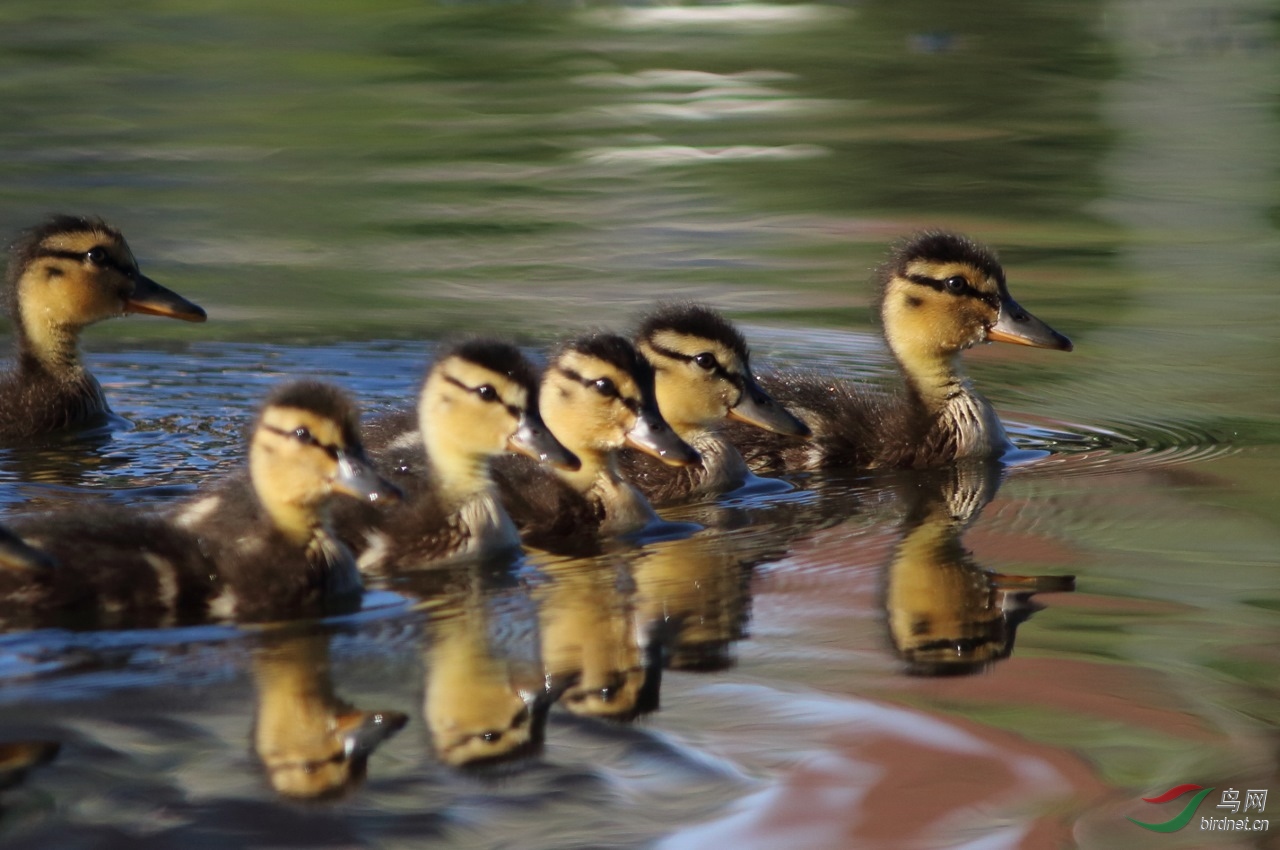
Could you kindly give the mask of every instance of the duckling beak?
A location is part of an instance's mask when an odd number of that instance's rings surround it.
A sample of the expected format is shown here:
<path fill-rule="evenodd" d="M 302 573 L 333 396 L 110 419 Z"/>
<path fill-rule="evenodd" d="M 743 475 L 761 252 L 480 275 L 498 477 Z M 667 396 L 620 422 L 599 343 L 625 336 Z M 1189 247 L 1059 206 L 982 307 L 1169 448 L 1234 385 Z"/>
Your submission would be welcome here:
<path fill-rule="evenodd" d="M 400 500 L 403 495 L 400 489 L 377 473 L 361 451 L 338 451 L 338 470 L 332 485 L 333 491 L 372 503 L 384 502 L 393 503 Z"/>
<path fill-rule="evenodd" d="M 988 329 L 987 337 L 989 341 L 1002 342 L 1071 352 L 1074 346 L 1070 340 L 1024 309 L 1006 293 L 1002 293 L 1000 315 L 995 325 Z"/>
<path fill-rule="evenodd" d="M 31 571 L 48 569 L 53 566 L 53 562 L 46 554 L 31 547 L 15 535 L 0 527 L 0 570 L 22 570 Z"/>
<path fill-rule="evenodd" d="M 806 424 L 785 408 L 779 404 L 757 383 L 753 376 L 748 373 L 745 377 L 743 389 L 738 402 L 728 410 L 727 417 L 772 432 L 785 435 L 806 438 L 810 437 L 812 432 Z"/>
<path fill-rule="evenodd" d="M 643 408 L 639 414 L 635 423 L 625 436 L 625 445 L 650 455 L 670 466 L 684 467 L 701 461 L 699 453 L 678 436 L 665 420 L 656 408 Z"/>
<path fill-rule="evenodd" d="M 161 316 L 193 322 L 205 322 L 207 313 L 199 306 L 141 274 L 133 276 L 134 289 L 124 302 L 125 312 Z"/>
<path fill-rule="evenodd" d="M 408 718 L 406 714 L 395 711 L 357 711 L 346 712 L 339 716 L 336 724 L 343 742 L 344 751 L 347 758 L 356 758 L 367 757 L 377 746 L 397 732 L 406 725 Z"/>
<path fill-rule="evenodd" d="M 508 450 L 523 454 L 536 460 L 567 471 L 576 471 L 581 468 L 581 461 L 575 454 L 560 443 L 545 425 L 536 411 L 526 410 L 521 413 L 516 432 L 508 439 Z"/>

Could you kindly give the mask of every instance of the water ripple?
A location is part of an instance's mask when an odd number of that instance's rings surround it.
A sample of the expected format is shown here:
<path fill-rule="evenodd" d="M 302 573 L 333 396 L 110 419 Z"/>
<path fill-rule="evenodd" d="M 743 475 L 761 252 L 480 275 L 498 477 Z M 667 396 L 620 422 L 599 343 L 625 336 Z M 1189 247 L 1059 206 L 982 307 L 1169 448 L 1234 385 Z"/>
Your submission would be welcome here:
<path fill-rule="evenodd" d="M 1086 474 L 1138 467 L 1160 467 L 1198 462 L 1234 454 L 1242 448 L 1238 430 L 1225 425 L 1214 426 L 1199 422 L 1172 420 L 1157 422 L 1145 420 L 1119 420 L 1110 424 L 1078 424 L 1040 418 L 1025 417 L 1005 421 L 1006 429 L 1017 448 L 1007 460 L 1014 466 L 1033 465 L 1039 468 L 1052 465 L 1056 474 Z"/>

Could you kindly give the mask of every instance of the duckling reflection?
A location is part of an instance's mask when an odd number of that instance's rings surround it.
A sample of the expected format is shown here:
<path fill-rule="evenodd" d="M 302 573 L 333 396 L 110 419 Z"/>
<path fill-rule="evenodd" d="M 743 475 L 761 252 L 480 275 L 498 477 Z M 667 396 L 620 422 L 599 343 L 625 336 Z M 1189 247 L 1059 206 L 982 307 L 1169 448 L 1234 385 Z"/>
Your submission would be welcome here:
<path fill-rule="evenodd" d="M 439 604 L 429 623 L 424 651 L 425 677 L 424 716 L 435 752 L 441 761 L 455 768 L 516 760 L 538 752 L 543 742 L 549 699 L 541 667 L 534 657 L 526 660 L 502 652 L 497 645 L 496 631 L 503 628 L 527 635 L 536 647 L 536 624 L 522 622 L 519 611 L 507 611 L 506 621 L 491 616 L 477 567 L 459 570 L 461 581 L 434 594 L 433 603 Z"/>
<path fill-rule="evenodd" d="M 335 696 L 330 675 L 328 634 L 294 634 L 271 636 L 253 655 L 253 677 L 258 689 L 256 720 L 253 735 L 254 749 L 265 768 L 272 787 L 287 798 L 322 799 L 338 796 L 355 787 L 365 776 L 368 756 L 378 745 L 401 729 L 408 719 L 404 713 L 392 711 L 369 711 L 357 709 Z"/>
<path fill-rule="evenodd" d="M 554 690 L 561 690 L 559 702 L 575 715 L 627 721 L 656 708 L 660 665 L 647 663 L 632 618 L 632 596 L 634 588 L 622 562 L 614 558 L 580 559 L 548 559 L 538 565 L 548 580 L 533 589 L 539 612 L 543 665 Z"/>
<path fill-rule="evenodd" d="M 653 643 L 665 666 L 675 670 L 710 671 L 726 669 L 733 665 L 732 644 L 744 637 L 749 613 L 750 568 L 743 556 L 730 548 L 730 537 L 705 532 L 689 538 L 653 543 L 632 566 L 635 587 L 635 618 L 641 632 Z"/>
<path fill-rule="evenodd" d="M 975 673 L 1011 655 L 1017 626 L 1038 609 L 1030 598 L 1037 592 L 1071 592 L 1074 588 L 1074 576 L 1018 576 L 992 572 L 978 565 L 961 543 L 961 536 L 996 493 L 1000 478 L 1000 465 L 986 462 L 973 462 L 919 475 L 910 492 L 902 538 L 887 569 L 886 604 L 889 632 L 895 648 L 912 674 L 932 676 Z"/>

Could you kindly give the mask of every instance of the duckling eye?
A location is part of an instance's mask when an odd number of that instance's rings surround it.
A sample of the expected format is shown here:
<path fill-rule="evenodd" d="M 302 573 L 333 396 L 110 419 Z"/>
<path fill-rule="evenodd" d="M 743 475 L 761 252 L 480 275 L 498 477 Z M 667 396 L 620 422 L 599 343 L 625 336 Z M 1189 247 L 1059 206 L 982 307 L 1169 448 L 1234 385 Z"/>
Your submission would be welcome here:
<path fill-rule="evenodd" d="M 92 264 L 101 266 L 107 264 L 108 255 L 105 249 L 99 246 L 95 246 L 87 251 L 85 254 L 86 259 Z"/>
<path fill-rule="evenodd" d="M 615 384 L 610 378 L 605 377 L 595 380 L 594 385 L 596 391 L 606 398 L 613 398 L 617 397 L 619 393 Z"/>
<path fill-rule="evenodd" d="M 714 355 L 709 352 L 704 352 L 694 356 L 693 361 L 701 368 L 710 371 L 714 369 L 719 365 Z"/>
<path fill-rule="evenodd" d="M 968 281 L 962 276 L 957 276 L 948 277 L 943 283 L 946 290 L 950 293 L 957 294 L 965 290 L 968 286 Z"/>
<path fill-rule="evenodd" d="M 299 441 L 307 444 L 314 442 L 314 438 L 308 428 L 300 426 L 294 430 L 293 435 Z"/>
<path fill-rule="evenodd" d="M 491 385 L 486 384 L 474 389 L 479 398 L 486 402 L 497 402 L 499 397 L 497 390 Z"/>

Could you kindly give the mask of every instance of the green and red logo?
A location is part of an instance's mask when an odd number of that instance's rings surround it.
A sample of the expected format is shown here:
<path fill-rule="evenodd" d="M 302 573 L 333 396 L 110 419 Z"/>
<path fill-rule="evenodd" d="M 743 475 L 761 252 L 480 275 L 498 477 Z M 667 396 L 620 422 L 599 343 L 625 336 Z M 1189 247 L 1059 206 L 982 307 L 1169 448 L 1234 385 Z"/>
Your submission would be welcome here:
<path fill-rule="evenodd" d="M 1160 795 L 1150 798 L 1142 798 L 1146 803 L 1161 804 L 1177 798 L 1191 791 L 1198 792 L 1190 800 L 1179 814 L 1170 820 L 1160 823 L 1147 823 L 1128 817 L 1127 819 L 1139 826 L 1148 830 L 1165 833 L 1172 832 L 1183 828 L 1191 821 L 1198 806 L 1206 796 L 1212 792 L 1215 788 L 1202 786 L 1195 784 L 1183 784 L 1174 787 Z"/>

